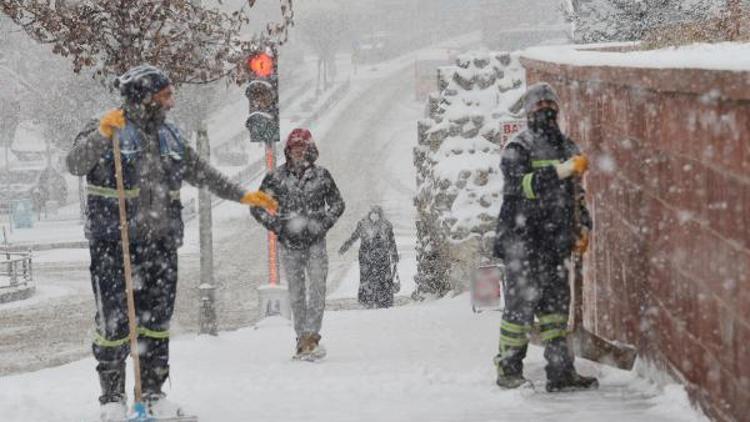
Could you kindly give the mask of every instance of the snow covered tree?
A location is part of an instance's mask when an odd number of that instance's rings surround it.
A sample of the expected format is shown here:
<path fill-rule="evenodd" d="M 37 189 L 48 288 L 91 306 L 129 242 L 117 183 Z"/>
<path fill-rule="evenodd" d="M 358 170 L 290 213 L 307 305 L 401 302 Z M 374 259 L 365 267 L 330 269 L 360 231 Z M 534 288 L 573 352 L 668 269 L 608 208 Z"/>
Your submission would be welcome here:
<path fill-rule="evenodd" d="M 433 94 L 428 101 L 428 117 L 420 121 L 418 127 L 419 144 L 414 150 L 414 162 L 417 169 L 417 193 L 415 200 L 418 216 L 418 274 L 416 279 L 419 291 L 441 295 L 452 289 L 459 291 L 464 289 L 480 263 L 491 259 L 491 249 L 497 217 L 501 203 L 502 175 L 499 170 L 500 151 L 504 136 L 504 122 L 518 122 L 519 117 L 511 114 L 509 108 L 522 94 L 525 84 L 525 74 L 518 60 L 518 54 L 500 53 L 475 53 L 458 56 L 455 66 L 441 67 L 438 72 L 438 94 Z"/>
<path fill-rule="evenodd" d="M 574 42 L 583 43 L 618 41 L 629 41 L 642 40 L 651 31 L 678 23 L 693 22 L 704 22 L 711 18 L 719 17 L 728 0 L 572 0 L 567 0 L 565 10 L 567 18 L 574 26 Z"/>
<path fill-rule="evenodd" d="M 103 90 L 72 73 L 90 75 L 103 82 L 138 64 L 148 63 L 164 69 L 176 85 L 187 83 L 205 83 L 225 78 L 241 82 L 245 79 L 244 61 L 249 51 L 255 50 L 259 42 L 285 43 L 288 27 L 293 24 L 292 0 L 279 0 L 282 22 L 268 24 L 263 33 L 250 38 L 241 34 L 249 19 L 244 10 L 226 12 L 216 8 L 204 7 L 202 0 L 168 0 L 156 2 L 149 0 L 59 0 L 53 1 L 31 0 L 0 0 L 0 12 L 21 28 L 33 40 L 52 47 L 52 53 L 71 59 L 73 72 L 61 74 L 54 72 L 38 75 L 40 79 L 49 81 L 44 91 L 31 89 L 33 120 L 44 127 L 48 145 L 70 143 L 75 134 L 103 103 L 111 100 Z M 197 128 L 206 117 L 210 103 L 205 95 L 194 96 L 192 120 L 181 124 Z M 252 8 L 256 0 L 243 0 L 243 4 Z"/>
<path fill-rule="evenodd" d="M 240 35 L 242 28 L 250 20 L 241 10 L 229 13 L 200 6 L 200 2 L 187 0 L 168 0 L 156 2 L 149 0 L 121 0 L 79 1 L 1 0 L 0 10 L 35 40 L 53 46 L 53 52 L 71 59 L 76 73 L 85 68 L 93 68 L 99 78 L 119 74 L 137 64 L 148 63 L 166 70 L 176 84 L 217 80 L 228 76 L 241 77 L 243 60 L 256 41 L 243 39 Z M 281 43 L 285 41 L 288 27 L 292 24 L 293 14 L 291 0 L 280 0 L 283 18 L 281 23 L 268 25 L 265 35 Z M 250 8 L 256 0 L 246 0 Z"/>

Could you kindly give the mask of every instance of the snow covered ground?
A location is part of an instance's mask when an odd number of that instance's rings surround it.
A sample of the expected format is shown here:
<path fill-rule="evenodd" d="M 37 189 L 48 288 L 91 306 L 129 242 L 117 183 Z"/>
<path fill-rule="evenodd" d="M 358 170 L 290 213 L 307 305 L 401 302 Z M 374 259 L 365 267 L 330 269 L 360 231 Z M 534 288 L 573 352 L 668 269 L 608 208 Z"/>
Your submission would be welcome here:
<path fill-rule="evenodd" d="M 494 369 L 490 360 L 496 351 L 500 313 L 472 314 L 466 294 L 456 298 L 383 310 L 328 312 L 322 334 L 329 353 L 325 360 L 317 363 L 291 361 L 293 331 L 286 320 L 267 321 L 260 329 L 249 328 L 223 333 L 218 337 L 185 335 L 174 340 L 172 348 L 172 382 L 166 387 L 171 399 L 183 404 L 206 422 L 257 421 L 504 421 L 700 421 L 706 419 L 690 408 L 683 387 L 672 385 L 661 388 L 627 372 L 578 360 L 578 367 L 582 372 L 599 376 L 603 387 L 596 392 L 554 394 L 499 390 L 494 384 Z M 89 358 L 65 366 L 0 378 L 0 414 L 5 422 L 96 421 L 98 387 L 94 381 L 94 360 Z M 527 375 L 543 386 L 543 360 L 540 348 L 532 347 L 527 362 Z"/>
<path fill-rule="evenodd" d="M 603 388 L 594 392 L 555 395 L 500 391 L 494 384 L 494 368 L 490 359 L 496 352 L 500 313 L 472 314 L 467 295 L 431 303 L 410 305 L 386 310 L 328 311 L 324 322 L 323 341 L 330 353 L 326 361 L 313 364 L 291 361 L 294 334 L 287 320 L 263 321 L 260 327 L 221 332 L 218 337 L 178 335 L 172 339 L 172 381 L 165 387 L 171 399 L 183 404 L 203 422 L 258 421 L 506 421 L 700 421 L 706 419 L 690 407 L 683 387 L 676 385 L 659 386 L 630 373 L 579 360 L 582 373 L 599 375 Z M 412 101 L 411 85 L 394 76 L 410 74 L 410 58 L 399 58 L 389 63 L 362 67 L 352 83 L 351 92 L 312 128 L 321 150 L 321 162 L 334 174 L 347 201 L 347 212 L 331 233 L 328 252 L 335 251 L 373 202 L 380 203 L 393 223 L 401 256 L 402 295 L 411 294 L 415 269 L 412 195 L 415 191 L 411 151 L 416 142 L 416 120 L 421 114 L 423 105 Z M 0 378 L 0 420 L 9 422 L 96 421 L 98 388 L 92 357 L 64 365 Z M 229 273 L 249 277 L 244 268 L 253 268 L 254 261 L 236 261 L 236 256 L 255 252 L 262 263 L 263 238 L 243 207 L 223 203 L 215 209 L 215 246 L 218 272 L 226 270 L 221 259 L 233 262 Z M 60 312 L 75 310 L 84 313 L 87 326 L 93 308 L 84 271 L 69 280 L 67 272 L 57 280 L 40 280 L 38 296 L 23 305 L 6 305 L 0 311 L 24 310 L 24 321 L 0 328 L 6 339 L 12 331 L 38 324 L 33 336 L 52 336 L 34 317 L 33 308 L 51 306 L 62 295 L 76 299 Z M 343 257 L 331 255 L 330 299 L 349 299 L 356 296 L 358 271 L 355 248 Z M 543 359 L 539 348 L 532 347 L 527 363 L 527 375 L 543 386 Z M 242 297 L 241 312 L 251 312 L 252 297 L 237 293 L 250 288 L 245 281 L 225 288 L 226 295 Z M 78 321 L 65 325 L 81 339 L 74 349 L 65 348 L 66 353 L 88 353 L 88 337 L 84 341 Z M 181 259 L 198 253 L 193 221 Z M 66 261 L 66 251 L 43 255 L 41 265 L 55 266 Z M 191 275 L 182 273 L 190 262 L 181 262 L 181 299 Z M 221 249 L 233 250 L 234 256 L 222 257 Z M 85 256 L 69 257 L 75 262 L 85 262 Z"/>

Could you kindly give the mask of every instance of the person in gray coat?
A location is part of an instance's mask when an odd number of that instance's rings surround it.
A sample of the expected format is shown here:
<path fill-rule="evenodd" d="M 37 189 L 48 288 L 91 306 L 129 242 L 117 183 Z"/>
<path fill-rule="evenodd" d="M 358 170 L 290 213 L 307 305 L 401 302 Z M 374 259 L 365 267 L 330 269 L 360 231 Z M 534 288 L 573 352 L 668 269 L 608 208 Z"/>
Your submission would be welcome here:
<path fill-rule="evenodd" d="M 257 208 L 250 209 L 253 216 L 263 225 L 278 236 L 281 247 L 281 257 L 288 283 L 297 343 L 295 358 L 309 360 L 325 357 L 325 350 L 320 343 L 320 334 L 325 305 L 326 283 L 328 268 L 328 258 L 326 248 L 326 234 L 344 212 L 345 204 L 331 174 L 324 168 L 315 164 L 318 157 L 318 151 L 309 130 L 298 128 L 292 131 L 288 137 L 284 150 L 286 162 L 265 177 L 260 186 L 260 191 L 270 194 L 278 203 L 280 211 L 276 214 Z M 307 291 L 306 280 L 309 287 Z"/>

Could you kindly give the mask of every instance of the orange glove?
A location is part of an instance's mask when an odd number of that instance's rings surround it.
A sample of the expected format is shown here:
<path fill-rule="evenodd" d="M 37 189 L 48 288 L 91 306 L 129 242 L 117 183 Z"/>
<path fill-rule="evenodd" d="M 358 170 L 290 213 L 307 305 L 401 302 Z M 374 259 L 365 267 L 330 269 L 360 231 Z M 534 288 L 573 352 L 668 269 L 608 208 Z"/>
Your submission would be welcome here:
<path fill-rule="evenodd" d="M 573 249 L 575 253 L 582 256 L 587 250 L 589 245 L 589 237 L 588 230 L 583 229 L 581 233 L 576 241 Z"/>
<path fill-rule="evenodd" d="M 571 158 L 572 162 L 573 172 L 577 177 L 585 173 L 588 169 L 589 164 L 588 159 L 585 155 L 581 154 L 575 156 Z"/>
<path fill-rule="evenodd" d="M 261 207 L 265 209 L 271 213 L 276 213 L 278 208 L 278 204 L 276 200 L 272 197 L 264 192 L 260 191 L 256 191 L 254 192 L 248 192 L 241 198 L 240 203 L 252 206 Z"/>
<path fill-rule="evenodd" d="M 103 136 L 112 140 L 115 129 L 121 129 L 125 127 L 125 122 L 124 111 L 121 109 L 113 109 L 108 112 L 104 115 L 100 121 L 99 126 L 99 133 Z"/>
<path fill-rule="evenodd" d="M 587 171 L 588 167 L 588 159 L 583 155 L 577 155 L 564 162 L 556 165 L 555 168 L 559 178 L 562 179 L 566 179 L 573 176 L 580 176 Z"/>

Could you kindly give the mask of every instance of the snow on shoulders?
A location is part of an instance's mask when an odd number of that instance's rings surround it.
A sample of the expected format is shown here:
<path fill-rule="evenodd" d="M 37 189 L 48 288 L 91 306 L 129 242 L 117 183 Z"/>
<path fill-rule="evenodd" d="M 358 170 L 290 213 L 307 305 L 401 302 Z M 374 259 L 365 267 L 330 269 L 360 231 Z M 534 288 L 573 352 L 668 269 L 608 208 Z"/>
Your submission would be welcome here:
<path fill-rule="evenodd" d="M 744 71 L 750 71 L 750 43 L 723 42 L 714 44 L 700 43 L 676 47 L 671 47 L 653 50 L 617 51 L 612 50 L 620 48 L 627 49 L 638 45 L 634 43 L 616 43 L 602 44 L 550 46 L 529 48 L 522 53 L 523 58 L 541 61 L 580 66 L 630 67 L 639 68 L 668 69 L 694 69 Z"/>

